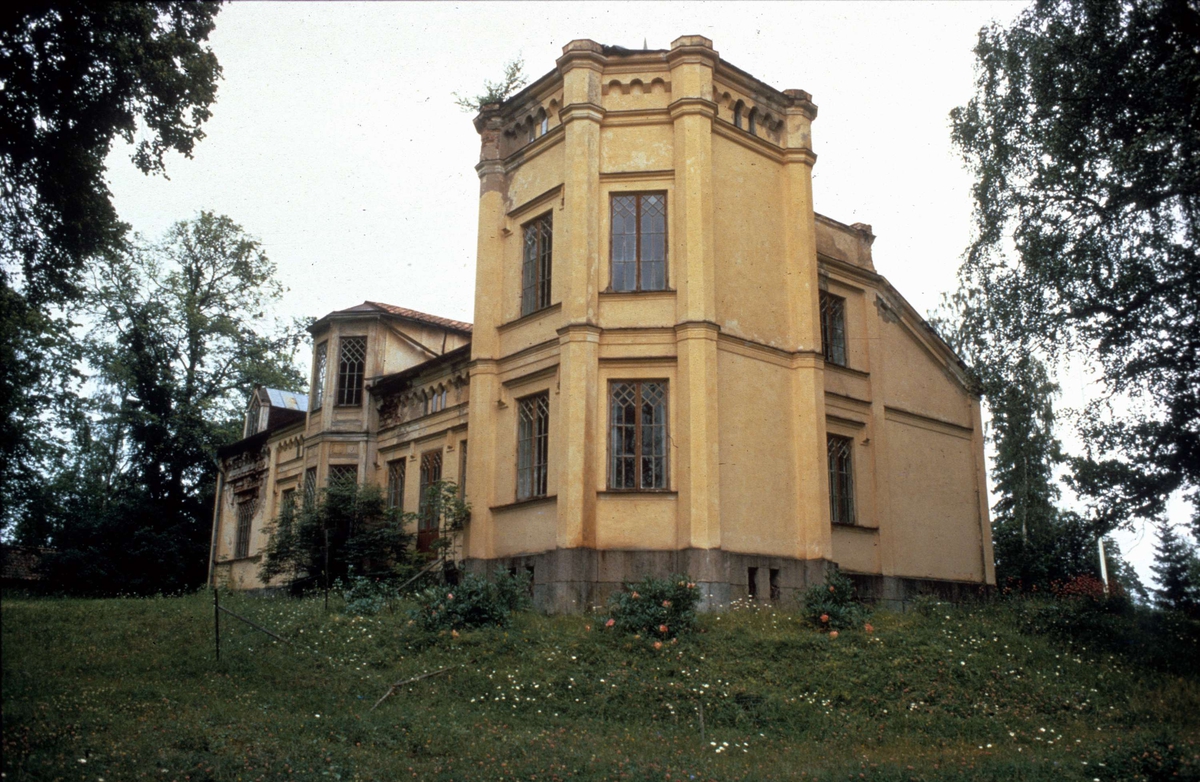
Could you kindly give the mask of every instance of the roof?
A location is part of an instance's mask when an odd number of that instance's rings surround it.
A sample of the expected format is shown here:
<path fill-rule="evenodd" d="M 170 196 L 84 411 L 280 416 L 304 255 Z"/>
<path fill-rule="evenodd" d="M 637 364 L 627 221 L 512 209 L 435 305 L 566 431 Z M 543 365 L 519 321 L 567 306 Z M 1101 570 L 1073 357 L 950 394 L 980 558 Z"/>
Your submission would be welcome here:
<path fill-rule="evenodd" d="M 308 395 L 284 390 L 262 387 L 268 397 L 271 406 L 293 410 L 304 411 L 308 410 Z"/>
<path fill-rule="evenodd" d="M 401 371 L 380 377 L 371 384 L 368 390 L 375 395 L 389 393 L 405 386 L 408 381 L 439 367 L 470 358 L 471 345 L 468 344 Z"/>
<path fill-rule="evenodd" d="M 365 301 L 359 305 L 330 313 L 320 319 L 310 327 L 310 331 L 317 325 L 334 316 L 377 313 L 387 314 L 435 326 L 449 330 L 467 334 L 471 333 L 473 328 L 472 324 L 455 320 L 385 303 L 369 301 Z"/>

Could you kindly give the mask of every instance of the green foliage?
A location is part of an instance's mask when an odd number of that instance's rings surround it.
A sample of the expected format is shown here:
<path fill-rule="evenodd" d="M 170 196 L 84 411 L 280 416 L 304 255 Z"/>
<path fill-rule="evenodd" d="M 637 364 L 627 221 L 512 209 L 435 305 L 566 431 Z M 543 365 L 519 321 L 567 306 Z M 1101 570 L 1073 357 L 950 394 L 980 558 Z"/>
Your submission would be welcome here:
<path fill-rule="evenodd" d="M 134 146 L 133 163 L 144 173 L 163 173 L 165 154 L 171 150 L 190 156 L 196 142 L 205 136 L 200 126 L 208 119 L 221 68 L 206 41 L 219 8 L 217 3 L 158 2 L 154 3 L 116 2 L 112 3 L 75 3 L 68 6 L 24 4 L 4 15 L 0 30 L 0 168 L 5 186 L 0 191 L 0 281 L 19 271 L 25 293 L 34 305 L 76 297 L 79 270 L 93 257 L 117 247 L 125 230 L 113 208 L 105 178 L 105 160 L 116 135 Z"/>
<path fill-rule="evenodd" d="M 823 584 L 810 586 L 802 596 L 805 616 L 810 623 L 822 629 L 842 630 L 847 629 L 856 629 L 862 626 L 871 613 L 869 608 L 856 600 L 854 585 L 850 578 L 836 569 L 829 569 Z"/>
<path fill-rule="evenodd" d="M 68 442 L 61 434 L 77 425 L 80 348 L 73 335 L 69 306 L 82 297 L 82 270 L 121 243 L 127 227 L 118 220 L 105 179 L 107 154 L 116 135 L 135 145 L 133 163 L 145 173 L 164 171 L 164 155 L 171 149 L 190 156 L 214 98 L 221 67 L 204 42 L 213 28 L 218 4 L 173 2 L 70 3 L 66 4 L 20 3 L 0 17 L 0 230 L 0 530 L 21 521 L 18 537 L 38 538 L 58 501 L 46 477 L 64 460 Z"/>
<path fill-rule="evenodd" d="M 1091 782 L 1147 778 L 1194 779 L 1200 769 L 1200 730 L 1197 625 L 1174 613 L 1133 610 L 1131 621 L 1109 613 L 1114 635 L 1063 636 L 1025 625 L 1020 600 L 961 608 L 944 605 L 931 614 L 876 612 L 874 633 L 821 634 L 798 613 L 763 604 L 698 617 L 698 632 L 658 651 L 594 627 L 595 617 L 517 613 L 509 626 L 438 637 L 411 625 L 405 611 L 348 617 L 336 593 L 326 613 L 322 600 L 221 593 L 221 604 L 292 641 L 285 645 L 224 616 L 221 661 L 213 660 L 212 595 L 203 593 L 173 599 L 27 600 L 5 595 L 1 628 L 5 741 L 0 767 L 8 779 L 136 779 L 140 774 L 167 779 L 395 779 L 398 757 L 405 777 L 432 780 L 506 779 L 787 780 L 801 779 L 953 782 Z M 1142 654 L 1157 647 L 1176 656 L 1178 668 L 1168 671 L 1144 664 Z M 447 672 L 405 685 L 372 710 L 391 684 L 445 668 Z M 700 704 L 707 733 L 700 741 Z"/>
<path fill-rule="evenodd" d="M 1159 523 L 1159 542 L 1155 549 L 1156 561 L 1151 567 L 1160 586 L 1154 590 L 1155 604 L 1162 609 L 1178 611 L 1195 618 L 1200 618 L 1200 582 L 1195 581 L 1195 575 L 1200 566 L 1195 548 L 1168 523 Z"/>
<path fill-rule="evenodd" d="M 464 97 L 454 92 L 455 103 L 466 112 L 478 113 L 484 106 L 501 103 L 522 88 L 527 83 L 527 79 L 523 72 L 524 63 L 521 57 L 508 62 L 505 66 L 503 77 L 497 82 L 485 81 L 484 92 L 474 97 Z"/>
<path fill-rule="evenodd" d="M 92 593 L 175 591 L 203 583 L 211 527 L 216 448 L 239 438 L 245 393 L 253 386 L 298 387 L 304 380 L 291 361 L 303 334 L 300 324 L 275 323 L 267 314 L 282 292 L 273 266 L 254 239 L 226 217 L 203 212 L 194 220 L 175 224 L 158 244 L 135 239 L 94 267 L 84 302 L 91 327 L 82 344 L 94 391 L 76 425 L 70 455 L 54 468 L 55 502 L 36 525 L 31 518 L 24 542 L 53 546 L 60 552 L 47 563 L 64 589 Z"/>
<path fill-rule="evenodd" d="M 1200 133 L 1200 56 L 1200 11 L 1183 0 L 1036 0 L 1008 30 L 992 25 L 979 33 L 976 97 L 952 113 L 953 139 L 974 176 L 975 236 L 959 275 L 968 319 L 1002 351 L 1015 356 L 1033 349 L 1055 363 L 1071 355 L 1083 356 L 1099 373 L 1107 395 L 1093 402 L 1080 420 L 1080 433 L 1089 450 L 1071 462 L 1071 486 L 1090 502 L 1097 531 L 1162 514 L 1166 497 L 1182 488 L 1194 499 L 1200 482 L 1200 396 L 1196 392 L 1200 371 L 1200 253 Z"/>
<path fill-rule="evenodd" d="M 687 574 L 676 574 L 663 579 L 647 576 L 637 583 L 625 585 L 624 590 L 613 593 L 608 600 L 611 626 L 621 633 L 641 635 L 646 638 L 667 640 L 692 632 L 697 624 L 696 608 L 701 598 L 700 590 Z"/>
<path fill-rule="evenodd" d="M 399 598 L 398 586 L 393 579 L 373 578 L 355 574 L 352 567 L 350 573 L 344 581 L 339 581 L 337 587 L 345 602 L 345 609 L 347 613 L 360 616 L 376 615 L 385 609 L 389 609 Z"/>
<path fill-rule="evenodd" d="M 409 578 L 416 570 L 415 556 L 411 546 L 413 536 L 405 530 L 404 520 L 399 512 L 387 506 L 383 491 L 375 485 L 359 485 L 349 482 L 334 482 L 324 489 L 316 501 L 298 507 L 293 503 L 285 505 L 268 531 L 268 540 L 260 567 L 260 577 L 267 582 L 280 577 L 295 589 L 313 588 L 344 579 L 352 596 L 347 600 L 372 600 L 370 584 L 380 584 L 377 591 L 388 589 Z"/>
<path fill-rule="evenodd" d="M 458 584 L 446 584 L 427 588 L 415 595 L 416 607 L 411 610 L 409 616 L 424 630 L 430 632 L 453 631 L 491 626 L 508 627 L 515 612 L 528 608 L 529 575 L 525 573 L 511 574 L 499 567 L 490 581 L 471 574 L 465 575 Z"/>

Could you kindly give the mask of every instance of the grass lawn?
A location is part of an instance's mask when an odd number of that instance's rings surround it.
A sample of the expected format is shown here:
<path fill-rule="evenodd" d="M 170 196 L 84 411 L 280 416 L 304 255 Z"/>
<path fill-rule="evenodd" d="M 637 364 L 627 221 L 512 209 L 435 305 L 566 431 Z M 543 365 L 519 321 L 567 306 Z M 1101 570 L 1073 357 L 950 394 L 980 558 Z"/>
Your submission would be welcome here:
<path fill-rule="evenodd" d="M 3 651 L 3 780 L 50 780 L 465 779 L 1112 780 L 1200 778 L 1200 648 L 1196 624 L 1144 612 L 1124 617 L 1080 616 L 1055 604 L 1002 604 L 956 608 L 931 603 L 905 614 L 876 613 L 873 633 L 843 632 L 835 640 L 810 628 L 789 608 L 744 608 L 701 618 L 701 632 L 655 652 L 646 642 L 601 629 L 602 618 L 519 615 L 510 628 L 432 637 L 409 625 L 403 607 L 371 617 L 346 616 L 335 599 L 326 614 L 321 601 L 222 595 L 222 604 L 293 641 L 285 645 L 223 616 L 221 660 L 214 660 L 211 594 L 173 598 L 87 600 L 4 597 L 0 602 Z M 371 711 L 390 683 L 449 666 L 450 671 L 409 684 Z"/>

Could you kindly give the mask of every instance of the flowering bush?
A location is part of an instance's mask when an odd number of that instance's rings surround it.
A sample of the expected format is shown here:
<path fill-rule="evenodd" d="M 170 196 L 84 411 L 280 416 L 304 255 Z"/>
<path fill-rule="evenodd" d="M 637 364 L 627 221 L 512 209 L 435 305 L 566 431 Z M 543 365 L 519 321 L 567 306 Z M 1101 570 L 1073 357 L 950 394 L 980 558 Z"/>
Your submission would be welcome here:
<path fill-rule="evenodd" d="M 1064 599 L 1086 599 L 1098 601 L 1106 599 L 1107 595 L 1103 582 L 1091 575 L 1078 575 L 1065 583 L 1054 582 L 1051 587 L 1055 596 Z"/>
<path fill-rule="evenodd" d="M 466 575 L 459 584 L 434 586 L 423 591 L 414 596 L 418 606 L 410 611 L 410 617 L 425 630 L 432 632 L 490 626 L 508 626 L 513 612 L 527 608 L 529 603 L 528 594 L 529 577 L 527 573 L 511 574 L 498 567 L 492 582 L 473 575 Z"/>
<path fill-rule="evenodd" d="M 694 629 L 696 621 L 696 608 L 701 596 L 699 588 L 685 575 L 674 575 L 664 579 L 646 578 L 635 584 L 626 586 L 625 590 L 613 594 L 609 600 L 610 618 L 604 623 L 606 628 L 614 628 L 622 632 L 642 635 L 658 639 L 670 639 Z"/>
<path fill-rule="evenodd" d="M 827 572 L 824 584 L 812 586 L 803 594 L 804 612 L 812 623 L 824 630 L 854 629 L 861 626 L 870 614 L 870 608 L 856 601 L 853 583 L 849 578 L 836 569 L 832 569 Z"/>

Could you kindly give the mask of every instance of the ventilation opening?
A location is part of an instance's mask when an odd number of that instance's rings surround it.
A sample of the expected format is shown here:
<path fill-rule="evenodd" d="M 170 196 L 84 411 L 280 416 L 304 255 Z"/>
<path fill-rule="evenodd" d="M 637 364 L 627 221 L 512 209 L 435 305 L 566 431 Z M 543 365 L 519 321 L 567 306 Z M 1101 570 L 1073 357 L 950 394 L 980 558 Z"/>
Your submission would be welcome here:
<path fill-rule="evenodd" d="M 534 595 L 535 566 L 531 565 L 526 565 L 525 570 L 528 575 L 528 596 L 532 599 Z"/>
<path fill-rule="evenodd" d="M 772 567 L 769 571 L 769 581 L 770 599 L 773 603 L 779 601 L 781 595 L 779 583 L 779 569 Z"/>
<path fill-rule="evenodd" d="M 751 600 L 756 600 L 758 595 L 757 582 L 758 567 L 749 567 L 747 571 L 748 573 L 748 595 Z"/>

